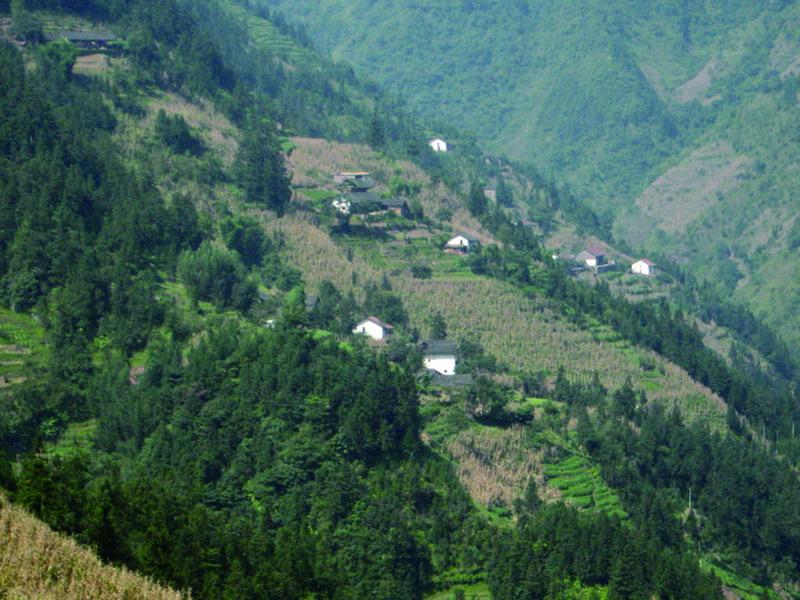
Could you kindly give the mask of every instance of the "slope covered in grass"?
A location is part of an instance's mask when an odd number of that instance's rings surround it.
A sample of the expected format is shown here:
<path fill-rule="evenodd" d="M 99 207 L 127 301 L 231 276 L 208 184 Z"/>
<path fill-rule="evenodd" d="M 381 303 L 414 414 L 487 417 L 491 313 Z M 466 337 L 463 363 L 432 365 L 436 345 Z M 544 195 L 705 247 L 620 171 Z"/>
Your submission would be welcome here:
<path fill-rule="evenodd" d="M 0 595 L 6 598 L 35 598 L 43 600 L 179 600 L 191 596 L 167 588 L 125 569 L 103 564 L 91 551 L 81 547 L 68 537 L 56 533 L 25 511 L 13 506 L 0 492 L 0 590 Z"/>

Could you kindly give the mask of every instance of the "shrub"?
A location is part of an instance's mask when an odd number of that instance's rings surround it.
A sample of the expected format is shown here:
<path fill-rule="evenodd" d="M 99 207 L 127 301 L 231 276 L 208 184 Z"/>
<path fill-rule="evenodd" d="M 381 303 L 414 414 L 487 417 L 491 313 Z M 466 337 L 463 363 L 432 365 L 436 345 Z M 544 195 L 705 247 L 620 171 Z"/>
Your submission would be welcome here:
<path fill-rule="evenodd" d="M 238 255 L 228 249 L 217 247 L 205 241 L 196 251 L 185 251 L 180 258 L 178 268 L 178 276 L 194 298 L 211 302 L 223 308 L 248 309 L 254 300 L 257 292 L 255 285 L 247 279 L 245 269 Z"/>

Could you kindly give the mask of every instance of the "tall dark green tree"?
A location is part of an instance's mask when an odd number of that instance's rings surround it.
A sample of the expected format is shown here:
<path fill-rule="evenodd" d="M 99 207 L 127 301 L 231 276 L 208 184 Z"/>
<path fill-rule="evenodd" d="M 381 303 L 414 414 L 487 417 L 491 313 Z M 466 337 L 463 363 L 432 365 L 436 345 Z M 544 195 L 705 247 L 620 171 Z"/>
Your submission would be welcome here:
<path fill-rule="evenodd" d="M 247 201 L 259 204 L 282 215 L 286 209 L 291 198 L 290 180 L 276 134 L 274 124 L 268 117 L 250 117 L 244 128 L 245 134 L 238 151 L 234 172 L 237 180 L 244 190 Z"/>

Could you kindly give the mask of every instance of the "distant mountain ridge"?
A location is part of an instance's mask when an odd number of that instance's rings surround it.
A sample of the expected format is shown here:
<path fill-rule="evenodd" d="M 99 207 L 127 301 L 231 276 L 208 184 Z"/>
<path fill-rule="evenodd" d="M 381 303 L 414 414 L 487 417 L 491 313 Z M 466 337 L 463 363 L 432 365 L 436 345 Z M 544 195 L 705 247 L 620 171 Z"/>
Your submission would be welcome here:
<path fill-rule="evenodd" d="M 679 0 L 591 2 L 587 0 L 566 3 L 549 0 L 422 1 L 411 3 L 358 0 L 259 0 L 306 26 L 314 43 L 405 98 L 419 114 L 472 129 L 487 148 L 535 165 L 616 223 L 615 235 L 638 251 L 655 251 L 672 257 L 725 294 L 734 294 L 793 342 L 800 341 L 800 272 L 791 256 L 800 243 L 797 200 L 800 116 L 797 106 L 800 65 L 800 6 L 796 1 L 756 2 L 721 0 L 698 3 Z"/>

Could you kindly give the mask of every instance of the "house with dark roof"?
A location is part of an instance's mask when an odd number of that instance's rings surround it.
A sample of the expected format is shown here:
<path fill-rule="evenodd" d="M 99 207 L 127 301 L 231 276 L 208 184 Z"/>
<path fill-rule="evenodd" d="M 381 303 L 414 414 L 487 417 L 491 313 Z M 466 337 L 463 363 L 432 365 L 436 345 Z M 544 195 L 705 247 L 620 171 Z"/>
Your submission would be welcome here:
<path fill-rule="evenodd" d="M 444 249 L 453 253 L 466 254 L 477 249 L 480 245 L 480 241 L 475 237 L 465 233 L 458 233 L 445 244 Z"/>
<path fill-rule="evenodd" d="M 65 40 L 80 48 L 98 50 L 105 49 L 112 42 L 118 41 L 119 38 L 113 33 L 105 31 L 64 31 L 56 33 L 50 34 L 46 37 L 51 41 L 60 40 Z"/>
<path fill-rule="evenodd" d="M 365 191 L 356 191 L 345 195 L 344 198 L 349 204 L 351 213 L 360 214 L 368 214 L 382 210 L 382 199 L 377 195 L 371 192 Z"/>
<path fill-rule="evenodd" d="M 597 246 L 593 246 L 583 251 L 576 256 L 576 262 L 582 263 L 589 267 L 597 267 L 606 263 L 606 255 L 605 250 Z"/>
<path fill-rule="evenodd" d="M 641 259 L 631 265 L 631 272 L 635 274 L 644 275 L 650 275 L 654 274 L 655 270 L 655 263 L 654 263 L 647 259 Z"/>
<path fill-rule="evenodd" d="M 454 342 L 446 340 L 424 340 L 419 345 L 423 353 L 423 365 L 425 369 L 438 373 L 445 376 L 451 376 L 455 375 L 457 362 L 457 346 Z"/>
<path fill-rule="evenodd" d="M 378 318 L 373 316 L 371 316 L 358 323 L 352 331 L 356 334 L 362 334 L 376 341 L 383 341 L 392 334 L 394 328 L 390 324 L 383 322 Z"/>
<path fill-rule="evenodd" d="M 407 202 L 401 198 L 383 198 L 374 193 L 366 191 L 358 191 L 347 194 L 344 198 L 349 204 L 349 208 L 350 212 L 358 214 L 369 214 L 390 211 L 402 216 L 407 216 L 410 212 Z"/>
<path fill-rule="evenodd" d="M 380 200 L 383 210 L 391 211 L 400 216 L 406 216 L 410 215 L 410 210 L 406 201 L 398 197 L 382 199 Z"/>

